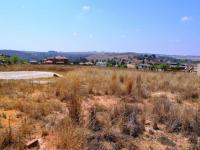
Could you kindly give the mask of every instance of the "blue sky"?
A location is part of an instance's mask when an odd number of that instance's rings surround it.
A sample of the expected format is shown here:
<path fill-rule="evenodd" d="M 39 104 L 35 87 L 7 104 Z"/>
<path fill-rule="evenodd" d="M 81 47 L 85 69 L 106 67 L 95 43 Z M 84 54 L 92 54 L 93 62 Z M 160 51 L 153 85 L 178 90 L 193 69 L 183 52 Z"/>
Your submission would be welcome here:
<path fill-rule="evenodd" d="M 0 49 L 10 49 L 42 51 L 54 50 L 70 52 L 85 51 L 125 52 L 140 52 L 168 54 L 200 55 L 200 0 L 0 0 Z"/>

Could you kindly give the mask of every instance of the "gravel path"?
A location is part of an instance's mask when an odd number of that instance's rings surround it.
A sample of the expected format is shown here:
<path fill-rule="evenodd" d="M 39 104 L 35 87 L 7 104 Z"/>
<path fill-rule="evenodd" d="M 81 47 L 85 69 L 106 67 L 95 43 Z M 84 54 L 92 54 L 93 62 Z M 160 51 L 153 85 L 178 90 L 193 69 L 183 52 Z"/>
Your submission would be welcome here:
<path fill-rule="evenodd" d="M 29 79 L 44 78 L 48 78 L 58 76 L 56 77 L 61 77 L 63 76 L 56 73 L 52 72 L 34 71 L 12 71 L 10 72 L 0 72 L 0 79 L 4 79 L 7 80 L 11 79 L 16 80 L 25 79 Z"/>

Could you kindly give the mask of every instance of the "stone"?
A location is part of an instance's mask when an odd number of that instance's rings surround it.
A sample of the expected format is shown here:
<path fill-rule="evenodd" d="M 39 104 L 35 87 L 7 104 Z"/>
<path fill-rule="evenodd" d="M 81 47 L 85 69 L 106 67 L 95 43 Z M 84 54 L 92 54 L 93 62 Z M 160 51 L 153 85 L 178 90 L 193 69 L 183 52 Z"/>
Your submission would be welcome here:
<path fill-rule="evenodd" d="M 161 144 L 166 145 L 172 147 L 176 146 L 176 143 L 173 143 L 175 142 L 166 137 L 162 136 L 159 138 L 158 139 L 158 140 Z"/>
<path fill-rule="evenodd" d="M 154 130 L 159 130 L 159 128 L 156 122 L 154 122 L 153 127 Z"/>
<path fill-rule="evenodd" d="M 154 130 L 153 129 L 149 129 L 149 134 L 153 135 L 154 134 Z"/>
<path fill-rule="evenodd" d="M 40 146 L 39 141 L 38 139 L 34 139 L 26 143 L 26 146 L 28 149 L 33 148 L 38 148 L 38 150 Z"/>

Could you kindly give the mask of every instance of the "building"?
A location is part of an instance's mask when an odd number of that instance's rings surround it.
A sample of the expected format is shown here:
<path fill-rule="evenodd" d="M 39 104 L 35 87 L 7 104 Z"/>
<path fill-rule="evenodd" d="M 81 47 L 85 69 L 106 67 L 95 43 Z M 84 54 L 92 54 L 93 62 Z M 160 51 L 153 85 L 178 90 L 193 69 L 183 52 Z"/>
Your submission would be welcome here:
<path fill-rule="evenodd" d="M 79 63 L 79 65 L 91 66 L 95 65 L 91 62 L 83 62 Z"/>
<path fill-rule="evenodd" d="M 11 56 L 3 54 L 0 54 L 0 65 L 9 64 L 11 64 L 11 59 L 10 58 Z"/>
<path fill-rule="evenodd" d="M 69 62 L 69 61 L 66 57 L 62 56 L 54 56 L 52 57 L 48 57 L 47 59 L 43 59 L 42 63 L 45 64 L 68 64 Z"/>
<path fill-rule="evenodd" d="M 200 64 L 196 64 L 198 65 L 195 65 L 194 69 L 195 73 L 196 71 L 199 76 L 200 74 Z"/>
<path fill-rule="evenodd" d="M 30 60 L 29 63 L 32 64 L 38 64 L 40 63 L 36 60 Z"/>
<path fill-rule="evenodd" d="M 136 68 L 136 65 L 134 64 L 127 64 L 127 68 L 134 69 Z"/>
<path fill-rule="evenodd" d="M 96 66 L 102 67 L 106 67 L 107 65 L 107 63 L 106 62 L 98 61 L 100 62 L 96 62 Z"/>
<path fill-rule="evenodd" d="M 197 64 L 197 74 L 200 75 L 200 64 Z"/>
<path fill-rule="evenodd" d="M 138 64 L 137 67 L 137 69 L 148 70 L 150 70 L 151 65 L 149 64 Z"/>
<path fill-rule="evenodd" d="M 173 70 L 186 70 L 187 68 L 187 64 L 181 64 L 175 63 L 171 63 L 170 65 L 169 63 L 169 68 Z"/>

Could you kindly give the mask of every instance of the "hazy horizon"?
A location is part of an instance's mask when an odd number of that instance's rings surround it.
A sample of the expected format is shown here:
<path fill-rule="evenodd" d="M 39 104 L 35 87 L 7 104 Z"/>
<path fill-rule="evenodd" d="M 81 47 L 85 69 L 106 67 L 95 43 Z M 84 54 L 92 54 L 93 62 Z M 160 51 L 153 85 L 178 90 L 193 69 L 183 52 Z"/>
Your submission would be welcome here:
<path fill-rule="evenodd" d="M 127 0 L 123 1 L 117 0 L 100 0 L 102 1 L 94 0 L 68 0 L 70 1 L 61 0 L 57 1 L 53 0 L 32 0 L 26 1 L 28 0 L 0 0 L 0 18 L 2 22 L 0 25 L 0 49 L 4 49 L 30 51 L 47 51 L 52 50 L 66 52 L 125 52 L 150 53 L 172 55 L 193 55 L 200 56 L 200 1 L 196 0 L 191 1 L 187 0 L 180 1 L 176 0 L 161 1 L 159 0 Z"/>

